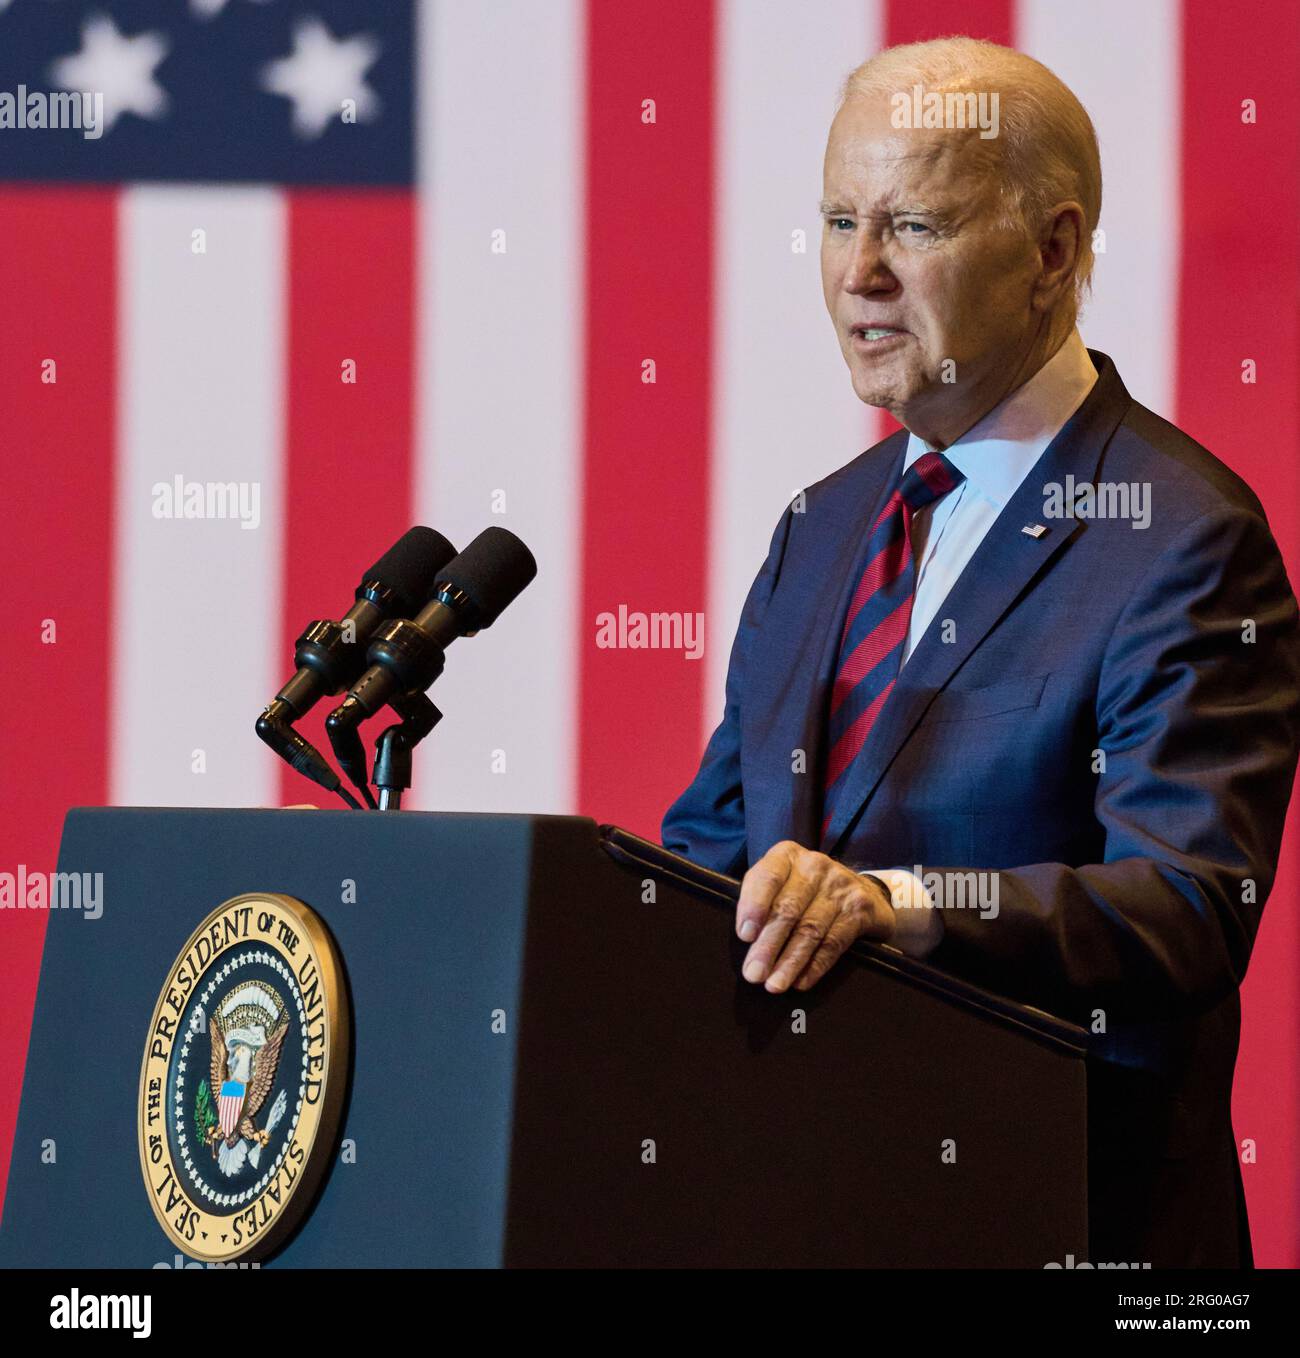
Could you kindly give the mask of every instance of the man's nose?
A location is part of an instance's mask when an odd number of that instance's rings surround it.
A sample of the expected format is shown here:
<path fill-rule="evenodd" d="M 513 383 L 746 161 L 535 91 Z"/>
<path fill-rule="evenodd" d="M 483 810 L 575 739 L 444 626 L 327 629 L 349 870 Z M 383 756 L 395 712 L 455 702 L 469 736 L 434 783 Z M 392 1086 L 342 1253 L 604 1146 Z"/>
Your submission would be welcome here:
<path fill-rule="evenodd" d="M 879 240 L 866 231 L 859 231 L 854 239 L 853 250 L 843 283 L 844 290 L 856 295 L 891 291 L 898 286 L 898 281 L 885 262 Z"/>

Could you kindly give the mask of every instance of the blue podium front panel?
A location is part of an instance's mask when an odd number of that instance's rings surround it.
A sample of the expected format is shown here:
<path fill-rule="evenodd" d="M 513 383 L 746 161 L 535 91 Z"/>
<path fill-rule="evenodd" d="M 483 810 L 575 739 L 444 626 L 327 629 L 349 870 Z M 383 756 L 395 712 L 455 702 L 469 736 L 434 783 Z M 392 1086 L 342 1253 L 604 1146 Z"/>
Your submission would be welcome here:
<path fill-rule="evenodd" d="M 103 874 L 102 916 L 69 909 L 51 911 L 0 1238 L 0 1265 L 148 1267 L 175 1263 L 176 1252 L 154 1219 L 138 1165 L 136 1092 L 152 1008 L 174 959 L 197 924 L 222 901 L 250 891 L 296 896 L 321 916 L 339 948 L 348 980 L 353 1032 L 353 1073 L 339 1151 L 304 1226 L 267 1266 L 497 1266 L 502 1259 L 521 972 L 531 853 L 531 817 L 330 811 L 96 809 L 68 813 L 58 870 Z M 410 1257 L 392 1257 L 397 1240 L 408 1242 Z"/>

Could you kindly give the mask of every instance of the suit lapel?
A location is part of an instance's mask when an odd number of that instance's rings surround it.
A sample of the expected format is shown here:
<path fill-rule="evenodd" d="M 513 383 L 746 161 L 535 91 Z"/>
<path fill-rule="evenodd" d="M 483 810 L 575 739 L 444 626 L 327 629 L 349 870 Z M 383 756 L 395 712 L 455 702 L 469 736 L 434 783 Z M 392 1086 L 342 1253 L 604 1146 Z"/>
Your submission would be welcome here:
<path fill-rule="evenodd" d="M 827 756 L 828 706 L 838 658 L 840 638 L 850 600 L 866 564 L 863 559 L 872 527 L 901 476 L 902 461 L 907 445 L 907 431 L 900 431 L 880 446 L 888 455 L 877 459 L 876 464 L 885 474 L 876 476 L 855 501 L 851 525 L 843 537 L 832 566 L 825 577 L 828 586 L 820 592 L 822 603 L 817 622 L 819 630 L 809 639 L 808 654 L 816 656 L 816 667 L 802 692 L 811 692 L 811 701 L 803 701 L 804 725 L 800 748 L 806 751 L 806 773 L 794 775 L 793 802 L 800 843 L 815 844 L 821 829 L 823 772 Z"/>
<path fill-rule="evenodd" d="M 1077 519 L 1048 520 L 1045 533 L 1035 539 L 1022 531 L 1026 525 L 1043 523 L 1044 486 L 1049 483 L 1064 484 L 1068 473 L 1078 482 L 1094 479 L 1103 449 L 1131 402 L 1109 357 L 1090 350 L 1099 378 L 1081 407 L 1057 435 L 995 521 L 906 663 L 861 752 L 846 773 L 847 780 L 821 849 L 833 857 L 847 832 L 935 697 L 1022 594 L 1043 578 L 1056 554 L 1084 527 Z M 955 622 L 955 641 L 945 642 L 941 637 L 945 617 Z"/>
<path fill-rule="evenodd" d="M 762 623 L 766 635 L 782 638 L 781 649 L 792 657 L 791 667 L 782 671 L 769 666 L 752 671 L 742 711 L 744 763 L 756 770 L 789 769 L 788 811 L 777 808 L 778 837 L 814 844 L 821 812 L 821 764 L 826 735 L 825 711 L 843 621 L 867 539 L 867 532 L 898 479 L 908 436 L 900 431 L 867 451 L 849 473 L 848 487 L 811 510 L 805 528 L 811 539 L 809 562 L 800 570 L 817 581 L 811 607 L 807 590 L 777 590 Z M 795 748 L 805 751 L 805 771 L 793 771 L 792 754 Z"/>

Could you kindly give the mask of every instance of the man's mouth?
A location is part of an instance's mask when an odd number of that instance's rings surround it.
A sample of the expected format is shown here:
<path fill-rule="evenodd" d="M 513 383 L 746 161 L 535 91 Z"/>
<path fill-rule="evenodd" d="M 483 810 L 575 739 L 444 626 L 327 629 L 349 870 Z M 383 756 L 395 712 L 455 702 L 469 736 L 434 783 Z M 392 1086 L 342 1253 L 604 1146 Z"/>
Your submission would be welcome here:
<path fill-rule="evenodd" d="M 904 330 L 890 327 L 856 326 L 850 330 L 851 339 L 862 345 L 871 346 L 882 345 L 906 334 Z"/>

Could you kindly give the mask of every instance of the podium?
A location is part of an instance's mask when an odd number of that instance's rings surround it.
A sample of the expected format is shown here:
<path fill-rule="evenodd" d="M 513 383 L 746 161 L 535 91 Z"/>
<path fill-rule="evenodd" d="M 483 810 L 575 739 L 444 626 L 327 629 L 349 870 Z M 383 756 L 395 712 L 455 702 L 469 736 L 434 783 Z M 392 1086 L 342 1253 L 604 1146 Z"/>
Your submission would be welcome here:
<path fill-rule="evenodd" d="M 324 921 L 343 961 L 352 1012 L 351 1072 L 337 1150 L 305 1221 L 264 1267 L 730 1266 L 1034 1267 L 1087 1255 L 1085 1034 L 1064 1022 L 986 993 L 880 945 L 858 944 L 813 991 L 772 996 L 739 976 L 746 947 L 733 934 L 736 884 L 623 831 L 579 817 L 265 810 L 73 809 L 65 820 L 59 871 L 104 873 L 103 916 L 51 911 L 0 1236 L 0 1265 L 145 1268 L 175 1261 L 176 1250 L 155 1220 L 140 1172 L 135 1111 L 141 1060 L 159 988 L 193 928 L 220 902 L 249 891 L 284 893 L 309 905 Z"/>

